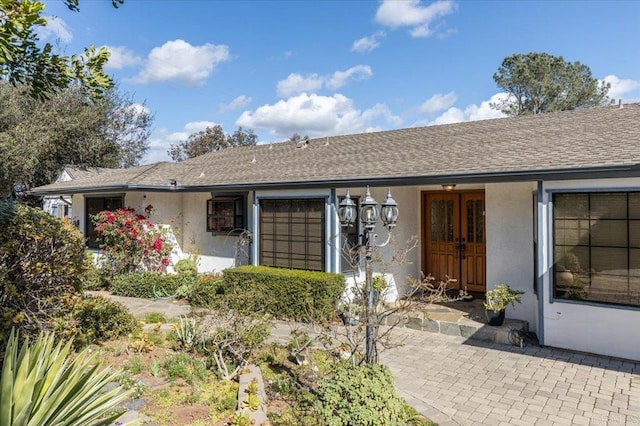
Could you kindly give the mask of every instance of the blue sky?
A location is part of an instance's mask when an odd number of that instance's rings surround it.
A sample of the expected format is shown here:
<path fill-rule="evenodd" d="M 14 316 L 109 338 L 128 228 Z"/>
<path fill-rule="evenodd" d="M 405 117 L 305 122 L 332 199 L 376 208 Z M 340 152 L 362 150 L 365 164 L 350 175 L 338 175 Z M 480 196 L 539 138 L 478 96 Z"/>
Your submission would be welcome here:
<path fill-rule="evenodd" d="M 588 65 L 596 78 L 612 83 L 611 97 L 629 102 L 640 101 L 640 31 L 636 30 L 640 17 L 640 1 L 423 1 L 419 0 L 361 1 L 286 1 L 128 0 L 117 10 L 106 0 L 80 0 L 80 13 L 69 12 L 61 1 L 47 1 L 45 13 L 49 18 L 49 25 L 40 38 L 56 42 L 63 53 L 78 53 L 86 45 L 107 46 L 113 52 L 107 70 L 121 88 L 155 114 L 150 150 L 144 162 L 169 160 L 166 149 L 209 125 L 220 124 L 228 134 L 239 126 L 254 129 L 262 143 L 287 140 L 294 132 L 314 137 L 500 117 L 488 104 L 501 96 L 492 76 L 506 56 L 516 53 L 545 52 Z"/>

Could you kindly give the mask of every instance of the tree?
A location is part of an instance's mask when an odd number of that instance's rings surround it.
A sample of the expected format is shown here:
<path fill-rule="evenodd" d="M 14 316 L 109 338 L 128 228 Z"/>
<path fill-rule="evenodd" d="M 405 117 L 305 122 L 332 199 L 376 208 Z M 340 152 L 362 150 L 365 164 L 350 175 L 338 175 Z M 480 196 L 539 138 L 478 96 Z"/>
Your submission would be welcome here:
<path fill-rule="evenodd" d="M 104 72 L 103 67 L 110 55 L 105 47 L 97 50 L 92 46 L 87 47 L 81 55 L 76 54 L 69 56 L 53 53 L 53 47 L 49 42 L 40 47 L 36 29 L 46 25 L 47 21 L 42 15 L 45 5 L 43 1 L 33 0 L 0 0 L 0 79 L 14 84 L 23 84 L 30 88 L 30 94 L 37 98 L 45 98 L 60 89 L 79 83 L 92 98 L 98 98 L 114 85 L 112 81 Z M 74 12 L 79 10 L 79 0 L 64 0 L 67 7 Z M 115 8 L 125 0 L 112 0 Z"/>
<path fill-rule="evenodd" d="M 246 130 L 240 127 L 232 134 L 228 135 L 224 133 L 223 129 L 219 124 L 212 127 L 207 127 L 205 130 L 191 134 L 186 141 L 183 141 L 176 145 L 172 144 L 167 152 L 174 161 L 182 161 L 186 159 L 193 158 L 207 153 L 219 151 L 226 148 L 257 145 L 257 136 L 251 128 Z"/>
<path fill-rule="evenodd" d="M 606 104 L 609 100 L 607 94 L 610 87 L 609 83 L 599 83 L 597 79 L 593 78 L 589 67 L 578 62 L 570 63 L 561 58 L 549 54 L 532 52 L 527 54 L 515 54 L 506 58 L 493 77 L 498 86 L 509 94 L 508 98 L 491 106 L 510 116 L 518 116 L 531 114 L 587 108 Z"/>
<path fill-rule="evenodd" d="M 103 98 L 94 101 L 87 97 L 81 87 L 68 88 L 52 94 L 49 99 L 43 100 L 31 98 L 26 87 L 0 83 L 0 198 L 9 195 L 17 189 L 27 190 L 32 187 L 51 183 L 65 164 L 96 167 L 126 167 L 138 164 L 147 150 L 152 116 L 145 107 L 134 103 L 129 95 L 119 92 L 116 87 L 108 91 Z"/>

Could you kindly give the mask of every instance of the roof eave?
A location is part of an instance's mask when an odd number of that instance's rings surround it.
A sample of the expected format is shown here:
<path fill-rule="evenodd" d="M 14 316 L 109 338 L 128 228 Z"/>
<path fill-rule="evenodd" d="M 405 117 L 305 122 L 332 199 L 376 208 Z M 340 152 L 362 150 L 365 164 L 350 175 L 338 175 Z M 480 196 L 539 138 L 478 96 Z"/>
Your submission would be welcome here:
<path fill-rule="evenodd" d="M 626 177 L 640 177 L 640 163 L 630 165 L 618 165 L 565 169 L 544 169 L 520 171 L 508 171 L 473 173 L 391 177 L 365 177 L 325 180 L 220 184 L 186 185 L 150 185 L 128 184 L 93 187 L 72 187 L 61 189 L 39 189 L 28 191 L 32 195 L 40 196 L 51 195 L 69 195 L 85 193 L 101 193 L 129 191 L 166 192 L 244 191 L 251 190 L 283 189 L 322 188 L 330 187 L 339 188 L 369 185 L 374 186 L 397 186 L 459 184 L 514 182 L 546 180 L 566 180 Z"/>

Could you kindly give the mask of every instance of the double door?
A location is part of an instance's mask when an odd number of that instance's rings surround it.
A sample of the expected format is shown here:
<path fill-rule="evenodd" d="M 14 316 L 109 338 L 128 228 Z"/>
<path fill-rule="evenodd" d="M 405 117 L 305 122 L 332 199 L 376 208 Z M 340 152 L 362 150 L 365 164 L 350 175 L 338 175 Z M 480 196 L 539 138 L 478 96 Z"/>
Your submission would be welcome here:
<path fill-rule="evenodd" d="M 438 280 L 443 280 L 447 277 L 457 280 L 453 287 L 463 289 L 472 292 L 486 292 L 486 240 L 485 199 L 484 192 L 424 192 L 422 196 L 423 229 L 422 266 L 424 274 L 430 274 Z"/>

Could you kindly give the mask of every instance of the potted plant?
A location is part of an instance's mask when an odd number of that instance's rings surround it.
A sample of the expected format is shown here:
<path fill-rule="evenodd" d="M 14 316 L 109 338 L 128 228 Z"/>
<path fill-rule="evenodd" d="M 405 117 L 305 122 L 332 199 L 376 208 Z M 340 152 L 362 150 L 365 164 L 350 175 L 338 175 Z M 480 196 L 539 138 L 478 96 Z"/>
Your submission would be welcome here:
<path fill-rule="evenodd" d="M 486 300 L 484 303 L 487 318 L 489 325 L 495 326 L 499 326 L 503 324 L 505 317 L 505 309 L 509 304 L 514 305 L 521 302 L 520 296 L 526 292 L 512 289 L 508 284 L 498 284 L 495 288 L 486 292 Z"/>
<path fill-rule="evenodd" d="M 362 307 L 356 303 L 352 302 L 342 303 L 338 306 L 338 313 L 340 317 L 345 325 L 357 325 L 359 322 L 359 315 L 362 310 Z"/>

